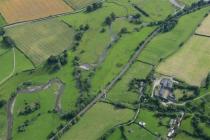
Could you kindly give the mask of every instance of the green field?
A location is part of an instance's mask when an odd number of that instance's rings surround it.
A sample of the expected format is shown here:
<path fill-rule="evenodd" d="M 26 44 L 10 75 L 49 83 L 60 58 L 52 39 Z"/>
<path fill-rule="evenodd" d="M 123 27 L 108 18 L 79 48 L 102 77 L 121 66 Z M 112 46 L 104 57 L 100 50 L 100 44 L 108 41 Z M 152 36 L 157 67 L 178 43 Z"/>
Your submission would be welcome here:
<path fill-rule="evenodd" d="M 89 5 L 95 2 L 99 2 L 101 0 L 64 0 L 66 3 L 70 5 L 73 9 L 77 10 L 83 8 L 84 8 Z"/>
<path fill-rule="evenodd" d="M 71 61 L 73 60 L 73 56 L 69 56 L 69 63 L 60 70 L 59 72 L 55 73 L 47 73 L 49 72 L 42 68 L 40 68 L 32 73 L 30 71 L 28 72 L 19 73 L 14 76 L 5 83 L 4 84 L 0 86 L 0 98 L 2 99 L 9 100 L 7 99 L 11 96 L 10 95 L 17 87 L 19 85 L 23 82 L 28 81 L 41 84 L 47 83 L 50 80 L 56 77 L 57 77 L 62 80 L 65 84 L 65 89 L 63 94 L 61 98 L 63 99 L 61 101 L 63 109 L 64 112 L 69 111 L 75 109 L 76 98 L 77 99 L 79 95 L 79 92 L 77 88 L 75 86 L 75 81 L 73 75 L 72 77 L 73 67 Z"/>
<path fill-rule="evenodd" d="M 153 30 L 155 28 L 151 28 L 147 27 L 145 28 L 144 28 L 139 32 L 134 32 L 128 35 L 122 36 L 122 38 L 111 48 L 109 53 L 106 58 L 106 59 L 98 69 L 95 74 L 92 81 L 93 88 L 93 92 L 96 93 L 97 93 L 99 89 L 101 89 L 117 75 L 125 64 L 127 63 L 131 56 L 135 51 L 135 50 L 140 42 L 144 40 Z"/>
<path fill-rule="evenodd" d="M 4 108 L 0 108 L 0 115 L 1 119 L 0 120 L 0 138 L 2 139 L 6 139 L 6 135 L 7 121 L 7 114 L 5 110 L 6 110 L 6 106 L 2 107 Z"/>
<path fill-rule="evenodd" d="M 161 137 L 165 138 L 167 134 L 168 131 L 166 125 L 168 125 L 169 121 L 169 118 L 162 118 L 162 122 L 164 125 L 165 126 L 160 126 L 159 123 L 160 119 L 159 121 L 159 118 L 154 116 L 156 114 L 153 112 L 149 111 L 145 109 L 141 109 L 140 112 L 139 116 L 138 117 L 137 122 L 141 121 L 146 123 L 145 128 L 146 128 L 154 134 L 160 134 L 161 136 Z"/>
<path fill-rule="evenodd" d="M 97 11 L 89 13 L 79 13 L 65 16 L 58 18 L 73 26 L 74 29 L 78 29 L 80 25 L 84 25 L 88 24 L 90 28 L 89 30 L 85 32 L 78 48 L 77 49 L 76 53 L 80 58 L 81 63 L 93 64 L 97 64 L 98 60 L 102 54 L 107 48 L 107 47 L 111 41 L 111 37 L 110 32 L 118 33 L 120 31 L 119 26 L 115 25 L 121 21 L 121 19 L 118 19 L 113 22 L 113 31 L 110 31 L 108 27 L 106 26 L 102 26 L 103 23 L 106 17 L 110 15 L 113 12 L 117 16 L 121 17 L 126 15 L 126 11 L 123 7 L 110 3 L 104 3 L 104 7 L 97 10 Z M 124 20 L 124 21 L 125 22 L 121 23 L 123 27 L 127 27 L 131 29 L 135 27 L 135 26 L 131 24 Z M 100 30 L 104 27 L 105 31 L 106 32 L 102 33 L 101 34 Z"/>
<path fill-rule="evenodd" d="M 61 97 L 61 104 L 63 113 L 68 112 L 74 110 L 75 108 L 76 101 L 79 95 L 79 91 L 78 90 L 75 86 L 75 81 L 72 75 L 73 67 L 71 63 L 73 56 L 69 56 L 69 63 L 60 70 L 59 72 L 55 73 L 49 74 L 45 69 L 41 68 L 32 73 L 29 71 L 30 72 L 25 72 L 19 73 L 15 75 L 10 79 L 6 82 L 4 84 L 0 85 L 0 99 L 8 100 L 12 92 L 16 91 L 17 86 L 26 81 L 32 82 L 38 84 L 42 84 L 46 83 L 53 78 L 57 77 L 61 79 L 65 84 L 65 87 L 64 92 Z M 6 125 L 7 121 L 2 120 L 0 123 L 1 123 L 0 132 L 5 132 L 6 130 Z M 46 108 L 50 108 L 54 105 L 50 103 L 54 102 L 55 101 L 50 100 L 44 105 Z M 0 112 L 1 118 L 5 117 L 6 112 L 6 109 L 1 109 Z M 43 99 L 44 100 L 48 101 L 49 98 L 53 99 L 53 96 L 48 98 L 44 96 Z M 33 100 L 33 95 L 32 96 L 27 95 L 30 100 Z M 51 130 L 55 128 L 53 123 L 52 126 L 47 125 L 49 126 L 47 127 L 51 127 Z M 0 133 L 0 136 L 5 135 L 4 133 Z M 54 93 L 52 93 L 50 93 L 45 95 L 49 96 L 47 95 L 52 94 Z M 41 93 L 44 93 L 44 91 L 39 94 L 43 95 Z M 45 120 L 45 122 L 49 123 L 49 122 Z M 19 60 L 24 60 L 23 58 Z M 38 96 L 36 95 L 34 95 L 34 96 Z M 34 127 L 33 130 L 35 129 Z M 42 130 L 41 128 L 40 131 Z M 49 131 L 44 131 L 47 132 Z"/>
<path fill-rule="evenodd" d="M 61 124 L 63 122 L 59 119 L 59 115 L 55 113 L 48 113 L 49 110 L 53 110 L 54 109 L 55 101 L 55 93 L 57 89 L 56 85 L 53 86 L 53 87 L 47 90 L 45 90 L 41 92 L 29 94 L 22 94 L 18 95 L 15 103 L 14 112 L 13 136 L 16 140 L 29 139 L 35 139 L 33 140 L 42 139 L 46 139 L 48 134 Z M 39 102 L 41 107 L 40 109 L 34 112 L 27 115 L 19 115 L 19 112 L 24 109 L 25 105 L 25 103 L 32 104 L 36 102 Z M 30 124 L 26 127 L 24 132 L 19 132 L 17 131 L 19 126 L 23 125 L 26 120 L 28 120 Z M 40 116 L 38 115 L 40 112 Z"/>
<path fill-rule="evenodd" d="M 165 58 L 176 51 L 179 47 L 180 44 L 183 43 L 193 34 L 197 27 L 201 22 L 204 18 L 204 15 L 208 12 L 209 8 L 210 7 L 207 7 L 192 13 L 184 16 L 180 18 L 178 23 L 174 29 L 169 32 L 160 34 L 151 41 L 141 54 L 138 59 L 146 62 L 154 64 L 158 64 L 160 61 L 160 60 Z"/>
<path fill-rule="evenodd" d="M 146 11 L 149 15 L 149 19 L 153 21 L 155 21 L 164 20 L 167 16 L 173 14 L 171 13 L 175 12 L 175 9 L 171 3 L 167 0 L 157 0 L 159 1 L 155 0 L 156 1 L 152 0 L 131 0 L 131 3 L 133 3 L 139 6 L 142 10 Z"/>
<path fill-rule="evenodd" d="M 25 56 L 15 48 L 13 51 L 13 48 L 8 48 L 3 42 L 1 36 L 0 38 L 0 68 L 1 66 L 0 73 L 0 84 L 8 78 L 6 77 L 9 77 L 13 75 L 18 72 L 20 72 L 24 70 L 31 69 L 33 68 L 33 66 L 29 60 L 27 60 Z M 15 60 L 15 64 L 14 62 Z"/>
<path fill-rule="evenodd" d="M 0 73 L 0 81 L 2 80 L 10 74 L 13 70 L 13 52 L 11 48 L 9 51 L 8 49 L 8 51 L 1 55 L 0 56 L 0 68 L 1 66 Z"/>
<path fill-rule="evenodd" d="M 72 28 L 70 28 L 65 24 L 56 20 L 48 20 L 44 21 L 36 22 L 32 23 L 28 23 L 6 29 L 6 35 L 10 36 L 15 42 L 17 47 L 30 59 L 36 66 L 42 63 L 51 55 L 56 55 L 62 52 L 63 50 L 71 48 L 74 32 Z"/>
<path fill-rule="evenodd" d="M 6 21 L 5 20 L 1 14 L 0 12 L 0 27 L 4 25 L 6 25 Z"/>
<path fill-rule="evenodd" d="M 157 72 L 168 75 L 173 76 L 186 82 L 192 85 L 195 85 L 200 86 L 207 76 L 210 70 L 210 43 L 210 39 L 206 37 L 194 36 L 188 40 L 188 41 L 181 49 L 160 64 L 157 69 Z"/>
<path fill-rule="evenodd" d="M 110 100 L 114 102 L 120 102 L 131 103 L 131 104 L 138 100 L 138 94 L 130 91 L 128 91 L 128 84 L 135 78 L 141 79 L 145 79 L 146 77 L 152 69 L 152 66 L 139 62 L 137 62 L 133 64 L 133 65 L 129 70 L 123 77 L 113 88 L 109 93 L 107 97 Z"/>
<path fill-rule="evenodd" d="M 124 130 L 122 133 L 122 130 L 119 129 L 119 128 L 114 131 L 115 132 L 111 134 L 107 139 L 108 140 L 123 140 L 123 138 L 122 134 L 123 132 L 127 139 L 128 140 L 155 140 L 158 138 L 156 137 L 149 132 L 143 128 L 135 124 L 131 124 L 133 125 L 125 126 L 124 125 Z"/>
<path fill-rule="evenodd" d="M 189 6 L 193 3 L 198 2 L 198 0 L 177 0 L 180 1 L 182 3 L 183 3 L 188 6 Z"/>
<path fill-rule="evenodd" d="M 61 140 L 67 140 L 71 139 L 76 140 L 93 140 L 98 138 L 104 134 L 107 130 L 116 125 L 127 121 L 131 118 L 132 118 L 133 113 L 131 110 L 125 109 L 116 109 L 111 105 L 103 103 L 98 103 L 92 108 L 81 118 L 79 122 L 75 125 L 67 132 L 61 138 Z"/>

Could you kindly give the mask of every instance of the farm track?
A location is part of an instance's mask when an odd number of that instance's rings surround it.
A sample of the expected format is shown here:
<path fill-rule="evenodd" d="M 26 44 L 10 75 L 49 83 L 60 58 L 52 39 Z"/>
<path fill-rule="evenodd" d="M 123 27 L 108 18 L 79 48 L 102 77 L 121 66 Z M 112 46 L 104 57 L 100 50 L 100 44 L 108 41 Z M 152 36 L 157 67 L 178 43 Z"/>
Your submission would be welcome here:
<path fill-rule="evenodd" d="M 0 85 L 1 85 L 13 76 L 15 72 L 16 68 L 16 59 L 15 50 L 16 49 L 12 48 L 13 54 L 13 68 L 10 74 L 2 80 L 0 81 Z"/>
<path fill-rule="evenodd" d="M 60 79 L 56 78 L 50 80 L 45 84 L 40 85 L 36 86 L 32 86 L 21 89 L 16 91 L 16 95 L 10 98 L 7 104 L 7 140 L 11 140 L 12 138 L 13 120 L 13 115 L 14 107 L 17 95 L 20 94 L 35 94 L 43 90 L 45 90 L 49 88 L 54 84 L 56 84 L 58 85 L 58 89 L 55 94 L 56 98 L 55 103 L 55 111 L 60 112 L 62 111 L 61 104 L 61 97 L 64 91 L 65 83 L 63 83 Z"/>

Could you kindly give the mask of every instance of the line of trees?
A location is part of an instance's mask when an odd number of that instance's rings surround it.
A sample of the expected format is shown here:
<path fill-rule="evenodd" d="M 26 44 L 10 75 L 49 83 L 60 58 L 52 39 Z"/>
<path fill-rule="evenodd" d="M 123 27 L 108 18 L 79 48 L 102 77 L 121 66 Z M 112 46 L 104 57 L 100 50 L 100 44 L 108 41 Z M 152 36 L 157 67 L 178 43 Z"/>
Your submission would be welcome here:
<path fill-rule="evenodd" d="M 89 5 L 86 7 L 86 11 L 85 12 L 89 13 L 95 11 L 100 8 L 102 8 L 103 4 L 102 2 L 98 2 L 96 3 L 91 4 L 93 5 Z"/>
<path fill-rule="evenodd" d="M 61 54 L 56 56 L 52 55 L 47 59 L 47 67 L 52 71 L 50 72 L 55 72 L 59 70 L 60 70 L 60 68 L 68 63 L 68 54 L 67 50 L 64 50 L 62 54 L 61 52 Z"/>

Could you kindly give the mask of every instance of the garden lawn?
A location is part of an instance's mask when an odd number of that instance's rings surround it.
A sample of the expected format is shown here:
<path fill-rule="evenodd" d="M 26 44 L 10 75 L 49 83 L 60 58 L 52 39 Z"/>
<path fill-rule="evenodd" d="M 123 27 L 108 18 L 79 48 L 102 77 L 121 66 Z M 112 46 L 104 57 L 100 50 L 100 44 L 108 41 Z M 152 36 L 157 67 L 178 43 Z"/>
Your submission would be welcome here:
<path fill-rule="evenodd" d="M 92 80 L 93 91 L 95 94 L 101 89 L 117 75 L 126 63 L 128 63 L 129 60 L 132 55 L 135 51 L 139 44 L 141 42 L 155 29 L 153 28 L 148 27 L 144 28 L 138 32 L 134 32 L 127 35 L 123 35 L 121 39 L 110 49 L 108 54 L 105 60 L 100 67 L 99 66 Z"/>
<path fill-rule="evenodd" d="M 205 14 L 208 12 L 209 8 L 210 7 L 207 7 L 192 13 L 184 16 L 179 19 L 178 23 L 175 27 L 174 29 L 173 29 L 169 32 L 160 34 L 152 40 L 140 55 L 138 59 L 146 62 L 154 64 L 158 64 L 160 61 L 160 60 L 165 58 L 173 53 L 178 49 L 179 49 L 179 45 L 187 41 L 194 32 L 195 31 L 197 27 L 203 19 Z"/>
<path fill-rule="evenodd" d="M 66 49 L 70 49 L 72 44 L 74 33 L 74 29 L 70 28 L 64 23 L 57 20 L 46 20 L 44 21 L 29 23 L 24 24 L 8 28 L 6 28 L 6 35 L 10 36 L 14 41 L 15 42 L 17 47 L 33 62 L 36 66 L 42 63 L 51 55 L 57 55 L 64 51 Z"/>
<path fill-rule="evenodd" d="M 44 90 L 40 92 L 36 93 L 23 94 L 19 94 L 16 99 L 14 110 L 14 115 L 13 134 L 13 138 L 17 140 L 28 139 L 35 140 L 40 139 L 38 140 L 46 139 L 48 135 L 52 131 L 62 123 L 60 119 L 58 114 L 54 113 L 48 113 L 48 111 L 52 111 L 54 109 L 55 105 L 56 96 L 55 93 L 58 87 L 54 84 L 50 89 Z M 30 105 L 36 102 L 40 103 L 41 108 L 32 113 L 25 115 L 19 115 L 19 112 L 25 108 L 25 102 L 26 102 Z M 25 131 L 23 132 L 19 132 L 17 131 L 19 126 L 23 125 L 26 120 L 30 121 L 29 122 L 29 125 L 25 127 Z M 40 112 L 40 116 L 38 115 Z"/>
<path fill-rule="evenodd" d="M 184 81 L 192 85 L 201 86 L 208 74 L 210 70 L 210 38 L 207 37 L 193 36 L 188 41 L 181 49 L 167 59 L 163 61 L 160 64 L 157 68 L 157 72 L 175 77 Z"/>
<path fill-rule="evenodd" d="M 117 109 L 112 106 L 112 105 L 104 103 L 98 103 L 92 107 L 80 120 L 78 123 L 77 123 L 68 131 L 61 137 L 61 140 L 67 140 L 71 139 L 76 140 L 94 140 L 98 138 L 104 134 L 107 130 L 114 126 L 123 122 L 125 122 L 132 118 L 133 114 L 134 113 L 130 110 L 126 109 Z"/>
<path fill-rule="evenodd" d="M 152 69 L 152 66 L 136 61 L 127 72 L 117 84 L 112 88 L 107 97 L 112 101 L 115 102 L 120 102 L 131 103 L 131 104 L 137 101 L 139 96 L 138 93 L 135 93 L 131 91 L 128 91 L 129 87 L 129 83 L 135 78 L 140 79 L 145 79 L 149 73 Z"/>

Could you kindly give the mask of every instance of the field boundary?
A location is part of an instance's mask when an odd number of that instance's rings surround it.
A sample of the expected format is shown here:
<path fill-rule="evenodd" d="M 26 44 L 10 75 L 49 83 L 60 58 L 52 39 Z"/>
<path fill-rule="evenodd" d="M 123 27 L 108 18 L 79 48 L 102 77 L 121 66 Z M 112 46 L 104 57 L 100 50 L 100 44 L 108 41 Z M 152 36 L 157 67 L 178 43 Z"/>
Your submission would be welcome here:
<path fill-rule="evenodd" d="M 14 75 L 16 68 L 16 61 L 15 50 L 16 49 L 12 48 L 13 54 L 13 68 L 10 74 L 2 80 L 0 82 L 0 86 Z"/>
<path fill-rule="evenodd" d="M 41 18 L 29 20 L 25 20 L 9 24 L 2 26 L 4 28 L 9 28 L 14 26 L 21 25 L 26 23 L 30 23 L 37 22 L 48 19 L 52 19 L 58 17 L 67 15 L 71 15 L 79 13 L 85 10 L 86 7 L 85 7 L 83 8 L 82 8 L 78 10 L 69 12 L 65 12 L 53 15 L 48 16 Z M 107 0 L 100 0 L 100 2 L 104 2 Z"/>
<path fill-rule="evenodd" d="M 194 35 L 202 37 L 205 37 L 210 38 L 210 35 L 201 34 L 197 33 L 194 34 Z"/>

